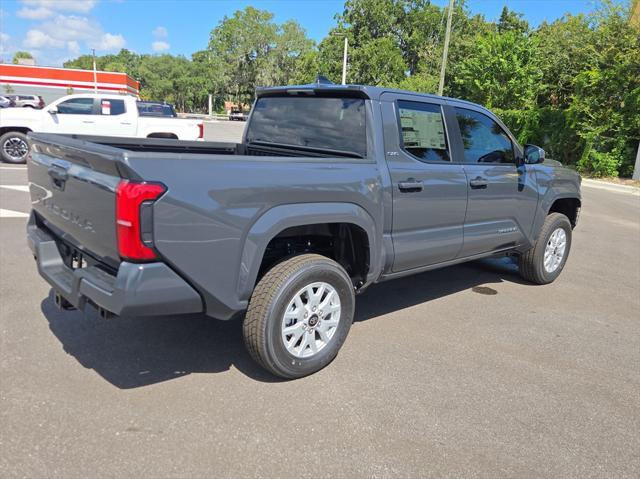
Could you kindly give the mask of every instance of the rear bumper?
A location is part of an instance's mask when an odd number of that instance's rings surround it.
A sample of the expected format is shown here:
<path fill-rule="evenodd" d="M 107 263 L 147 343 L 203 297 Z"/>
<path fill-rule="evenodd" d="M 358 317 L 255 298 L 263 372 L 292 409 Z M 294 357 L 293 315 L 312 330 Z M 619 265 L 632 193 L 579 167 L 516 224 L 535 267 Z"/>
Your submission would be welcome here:
<path fill-rule="evenodd" d="M 77 269 L 66 266 L 59 251 L 56 238 L 46 230 L 38 226 L 32 212 L 27 228 L 28 245 L 35 256 L 39 273 L 52 287 L 58 293 L 72 305 L 83 310 L 88 302 L 116 315 L 129 316 L 147 316 L 198 313 L 203 311 L 203 305 L 200 295 L 183 279 L 165 264 L 160 262 L 139 264 L 122 262 L 115 276 L 95 266 Z"/>

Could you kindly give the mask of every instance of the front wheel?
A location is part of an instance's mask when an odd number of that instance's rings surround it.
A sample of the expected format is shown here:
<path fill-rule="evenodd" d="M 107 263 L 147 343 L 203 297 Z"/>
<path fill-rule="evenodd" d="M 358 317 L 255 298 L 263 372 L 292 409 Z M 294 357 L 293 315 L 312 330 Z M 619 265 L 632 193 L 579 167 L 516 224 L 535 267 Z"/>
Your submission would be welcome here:
<path fill-rule="evenodd" d="M 348 333 L 353 319 L 355 300 L 352 282 L 342 267 L 328 258 L 315 254 L 305 254 L 293 257 L 276 265 L 264 275 L 255 288 L 243 324 L 244 339 L 248 350 L 256 362 L 277 376 L 289 379 L 302 377 L 316 372 L 328 365 L 336 356 Z"/>
<path fill-rule="evenodd" d="M 15 131 L 10 131 L 0 137 L 0 156 L 4 162 L 17 164 L 26 162 L 26 158 L 29 151 L 27 136 L 23 133 Z"/>
<path fill-rule="evenodd" d="M 553 282 L 560 274 L 565 265 L 570 250 L 572 238 L 572 230 L 570 221 L 566 216 L 560 213 L 551 213 L 546 218 L 538 238 L 533 248 L 520 256 L 519 269 L 521 276 L 527 280 L 537 284 L 547 284 Z"/>

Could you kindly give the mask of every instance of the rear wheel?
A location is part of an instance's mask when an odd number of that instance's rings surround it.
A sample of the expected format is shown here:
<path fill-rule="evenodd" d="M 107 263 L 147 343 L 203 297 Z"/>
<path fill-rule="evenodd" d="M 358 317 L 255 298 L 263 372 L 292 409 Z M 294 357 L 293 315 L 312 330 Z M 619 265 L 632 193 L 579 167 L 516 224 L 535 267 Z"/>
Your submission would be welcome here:
<path fill-rule="evenodd" d="M 26 134 L 16 131 L 12 131 L 6 133 L 0 137 L 0 156 L 3 161 L 16 164 L 21 163 L 25 163 L 29 148 Z"/>
<path fill-rule="evenodd" d="M 571 223 L 567 217 L 560 213 L 551 213 L 546 218 L 538 238 L 533 248 L 521 255 L 519 263 L 519 268 L 521 276 L 534 283 L 541 284 L 547 284 L 553 282 L 560 274 L 566 262 L 571 247 L 572 233 Z"/>
<path fill-rule="evenodd" d="M 306 254 L 291 258 L 273 267 L 258 283 L 253 293 L 244 321 L 243 329 L 245 342 L 248 350 L 256 362 L 275 375 L 289 379 L 302 377 L 319 371 L 334 359 L 345 340 L 353 320 L 355 299 L 352 282 L 342 267 L 328 258 L 314 254 Z"/>

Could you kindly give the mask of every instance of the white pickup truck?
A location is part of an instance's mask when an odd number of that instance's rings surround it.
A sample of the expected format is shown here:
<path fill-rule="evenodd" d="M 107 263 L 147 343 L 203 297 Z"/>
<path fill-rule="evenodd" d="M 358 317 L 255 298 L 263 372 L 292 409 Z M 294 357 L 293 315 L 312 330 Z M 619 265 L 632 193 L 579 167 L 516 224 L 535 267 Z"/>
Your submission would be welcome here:
<path fill-rule="evenodd" d="M 164 117 L 141 116 L 138 111 L 136 97 L 111 94 L 75 94 L 63 97 L 53 102 L 41 110 L 21 108 L 8 108 L 0 110 L 0 155 L 3 161 L 11 163 L 24 163 L 28 152 L 27 133 L 32 132 L 93 135 L 121 137 L 161 138 L 185 140 L 198 140 L 203 138 L 204 126 L 202 120 L 195 120 Z"/>

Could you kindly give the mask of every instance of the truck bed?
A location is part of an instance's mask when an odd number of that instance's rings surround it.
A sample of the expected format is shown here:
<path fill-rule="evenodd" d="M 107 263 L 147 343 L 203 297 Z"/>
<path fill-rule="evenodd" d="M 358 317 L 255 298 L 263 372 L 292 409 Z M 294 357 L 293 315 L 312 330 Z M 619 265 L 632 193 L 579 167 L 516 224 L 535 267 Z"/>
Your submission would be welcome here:
<path fill-rule="evenodd" d="M 62 138 L 66 138 L 83 142 L 102 145 L 122 150 L 137 152 L 162 153 L 174 153 L 183 154 L 187 153 L 225 155 L 274 156 L 297 157 L 330 157 L 334 155 L 316 151 L 312 148 L 306 149 L 300 146 L 297 152 L 281 148 L 264 146 L 249 146 L 242 143 L 226 142 L 186 141 L 173 139 L 155 138 L 116 137 L 87 135 L 31 134 L 33 138 L 42 141 L 53 138 L 55 142 L 60 142 Z"/>
<path fill-rule="evenodd" d="M 75 251 L 90 263 L 116 274 L 129 264 L 119 255 L 116 219 L 116 191 L 123 180 L 162 184 L 167 191 L 153 203 L 150 230 L 158 260 L 191 284 L 203 298 L 206 312 L 214 317 L 227 318 L 245 307 L 260 266 L 260 260 L 271 237 L 286 228 L 292 218 L 304 218 L 311 223 L 326 224 L 348 220 L 376 232 L 382 232 L 383 190 L 377 165 L 372 159 L 330 155 L 326 153 L 230 143 L 187 142 L 178 140 L 93 137 L 75 135 L 29 134 L 32 150 L 28 168 L 34 223 L 48 232 L 62 251 Z M 371 269 L 371 276 L 378 274 L 379 269 Z M 370 258 L 378 266 L 378 258 Z"/>
<path fill-rule="evenodd" d="M 103 145 L 123 150 L 141 152 L 189 153 L 212 154 L 238 154 L 239 148 L 242 144 L 235 143 L 219 142 L 185 141 L 173 139 L 155 138 L 115 137 L 87 135 L 55 135 L 56 142 L 61 138 L 68 138 L 84 142 Z M 38 134 L 36 137 L 43 140 L 51 135 Z"/>

